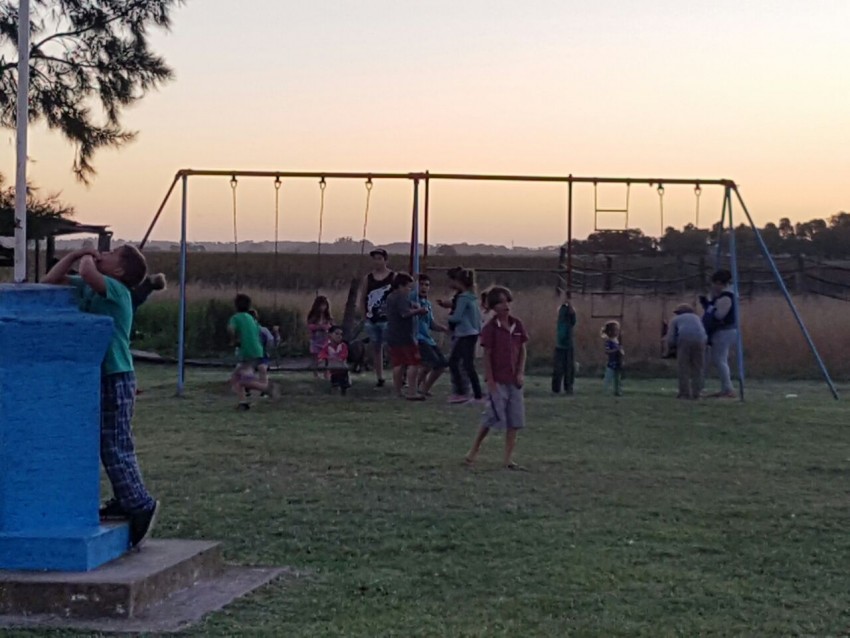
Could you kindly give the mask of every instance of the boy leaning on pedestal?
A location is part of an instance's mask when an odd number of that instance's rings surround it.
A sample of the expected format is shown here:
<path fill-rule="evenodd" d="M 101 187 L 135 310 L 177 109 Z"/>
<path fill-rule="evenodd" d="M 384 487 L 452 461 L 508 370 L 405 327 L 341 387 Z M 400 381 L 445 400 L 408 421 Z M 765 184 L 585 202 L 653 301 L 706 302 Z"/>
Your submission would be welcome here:
<path fill-rule="evenodd" d="M 143 482 L 137 459 L 131 426 L 134 409 L 136 382 L 130 346 L 130 334 L 133 318 L 132 289 L 143 281 L 147 273 L 146 259 L 137 248 L 125 244 L 110 252 L 99 253 L 92 248 L 82 248 L 63 257 L 43 279 L 43 283 L 72 285 L 76 289 L 81 311 L 112 317 L 114 325 L 112 337 L 102 365 L 101 384 L 101 426 L 100 449 L 101 459 L 115 495 L 100 511 L 102 519 L 126 518 L 129 522 L 131 547 L 140 547 L 152 533 L 160 505 L 152 498 Z M 79 276 L 68 276 L 69 271 L 77 260 Z"/>

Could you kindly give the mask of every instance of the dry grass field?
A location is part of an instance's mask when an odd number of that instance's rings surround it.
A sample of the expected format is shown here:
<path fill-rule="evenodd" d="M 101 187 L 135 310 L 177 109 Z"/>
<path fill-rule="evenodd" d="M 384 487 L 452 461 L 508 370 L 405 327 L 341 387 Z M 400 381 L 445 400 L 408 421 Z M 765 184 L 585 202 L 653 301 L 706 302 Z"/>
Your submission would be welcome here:
<path fill-rule="evenodd" d="M 813 378 L 818 375 L 816 364 L 786 302 L 781 296 L 773 295 L 742 300 L 742 324 L 748 373 L 760 377 L 786 379 Z M 662 320 L 670 317 L 675 304 L 682 302 L 696 304 L 695 293 L 686 293 L 679 297 L 660 298 L 631 296 L 626 299 L 623 323 L 623 338 L 628 367 L 643 374 L 668 374 L 673 364 L 660 359 L 660 339 Z M 850 308 L 845 302 L 819 297 L 800 296 L 794 300 L 831 373 L 840 378 L 850 377 L 850 362 L 846 356 L 850 349 Z M 530 346 L 532 364 L 544 366 L 554 346 L 555 322 L 559 300 L 551 288 L 515 289 L 514 313 L 527 323 L 532 339 Z M 598 330 L 606 319 L 592 317 L 591 308 L 605 310 L 600 300 L 585 296 L 574 296 L 572 301 L 578 313 L 576 340 L 578 360 L 585 372 L 596 370 L 604 361 Z M 315 292 L 273 291 L 247 288 L 243 289 L 259 307 L 272 307 L 276 298 L 279 305 L 301 310 L 305 315 L 314 298 Z M 189 299 L 196 300 L 213 298 L 228 299 L 234 295 L 234 289 L 195 284 L 188 287 Z M 347 293 L 346 289 L 322 290 L 329 297 L 335 317 L 341 319 Z M 173 287 L 153 299 L 177 299 L 178 290 Z M 432 297 L 449 296 L 449 290 L 436 284 Z"/>

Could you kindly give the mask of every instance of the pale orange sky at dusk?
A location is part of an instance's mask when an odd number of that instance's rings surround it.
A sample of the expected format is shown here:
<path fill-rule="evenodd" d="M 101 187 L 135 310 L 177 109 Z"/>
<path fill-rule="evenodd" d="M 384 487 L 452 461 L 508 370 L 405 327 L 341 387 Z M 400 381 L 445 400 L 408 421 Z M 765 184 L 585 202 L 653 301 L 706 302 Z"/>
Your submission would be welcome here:
<path fill-rule="evenodd" d="M 56 191 L 77 208 L 79 221 L 112 225 L 117 237 L 138 242 L 178 168 L 338 171 L 414 171 L 734 178 L 757 222 L 827 216 L 850 208 L 850 4 L 847 0 L 678 2 L 663 0 L 624 2 L 436 0 L 425 4 L 396 0 L 295 2 L 191 0 L 175 13 L 173 32 L 155 37 L 155 47 L 176 71 L 176 80 L 126 113 L 125 125 L 140 132 L 138 141 L 120 150 L 100 152 L 94 160 L 99 174 L 89 188 L 76 183 L 71 173 L 72 150 L 60 136 L 36 127 L 30 131 L 30 180 L 46 191 Z M 565 241 L 565 186 L 437 183 L 433 185 L 431 241 L 553 246 Z M 228 178 L 190 179 L 190 240 L 232 240 Z M 369 238 L 376 243 L 409 238 L 411 184 L 379 182 L 374 186 Z M 283 183 L 282 239 L 316 240 L 319 190 L 314 179 Z M 365 189 L 362 182 L 328 183 L 324 238 L 361 235 Z M 274 226 L 272 180 L 241 179 L 239 240 L 271 240 Z M 656 194 L 647 186 L 634 186 L 632 224 L 655 236 L 660 232 Z M 669 187 L 665 199 L 666 224 L 680 226 L 694 219 L 693 191 Z M 593 227 L 592 187 L 576 187 L 575 233 L 584 237 Z M 179 197 L 174 197 L 153 239 L 177 239 Z M 6 151 L 0 158 L 0 172 L 14 175 L 14 135 L 2 130 Z M 719 218 L 720 196 L 705 191 L 701 218 L 705 225 Z M 617 206 L 624 197 L 624 188 L 605 187 L 603 204 Z"/>

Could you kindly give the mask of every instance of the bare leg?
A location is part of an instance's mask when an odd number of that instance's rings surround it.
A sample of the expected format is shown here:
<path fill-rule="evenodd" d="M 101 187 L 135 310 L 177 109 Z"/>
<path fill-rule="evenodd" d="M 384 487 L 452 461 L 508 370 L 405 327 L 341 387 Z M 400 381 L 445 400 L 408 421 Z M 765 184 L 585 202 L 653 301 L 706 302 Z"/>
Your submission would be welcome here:
<path fill-rule="evenodd" d="M 504 462 L 505 466 L 509 466 L 513 463 L 512 458 L 518 434 L 518 429 L 509 428 L 506 433 L 505 444 Z"/>
<path fill-rule="evenodd" d="M 422 391 L 427 394 L 431 390 L 433 386 L 440 376 L 445 372 L 444 368 L 440 368 L 431 370 L 427 377 L 424 385 Z"/>
<path fill-rule="evenodd" d="M 418 389 L 417 382 L 419 375 L 419 366 L 408 366 L 406 375 L 407 377 L 407 397 L 416 397 L 418 394 Z"/>
<path fill-rule="evenodd" d="M 403 392 L 404 372 L 404 366 L 395 366 L 393 369 L 393 384 L 395 392 L 398 396 L 402 396 Z"/>
<path fill-rule="evenodd" d="M 485 427 L 481 427 L 477 434 L 472 447 L 466 457 L 466 462 L 470 464 L 474 462 L 480 450 L 480 448 L 484 440 L 487 436 L 489 432 L 489 428 Z"/>
<path fill-rule="evenodd" d="M 382 345 L 373 348 L 373 353 L 374 367 L 376 375 L 378 382 L 382 383 L 384 376 L 383 347 Z"/>
<path fill-rule="evenodd" d="M 417 381 L 416 387 L 420 389 L 424 394 L 426 391 L 426 383 L 429 372 L 429 369 L 423 366 L 420 366 Z"/>

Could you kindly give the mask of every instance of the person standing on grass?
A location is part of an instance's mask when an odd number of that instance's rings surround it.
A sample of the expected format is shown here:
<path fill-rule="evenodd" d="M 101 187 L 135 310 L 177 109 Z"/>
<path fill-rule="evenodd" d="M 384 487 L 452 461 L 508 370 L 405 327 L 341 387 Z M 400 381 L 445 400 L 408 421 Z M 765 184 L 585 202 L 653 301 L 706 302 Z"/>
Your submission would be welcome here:
<path fill-rule="evenodd" d="M 418 393 L 417 388 L 420 360 L 417 338 L 418 328 L 416 318 L 427 314 L 427 310 L 411 300 L 413 279 L 409 274 L 401 272 L 395 275 L 392 291 L 387 300 L 387 317 L 388 321 L 387 338 L 393 370 L 393 384 L 397 396 L 413 401 L 424 400 L 424 396 Z M 404 395 L 403 390 L 405 370 L 408 393 Z"/>
<path fill-rule="evenodd" d="M 421 366 L 417 385 L 424 396 L 430 396 L 430 391 L 437 380 L 445 371 L 448 367 L 448 361 L 439 348 L 432 335 L 432 331 L 448 332 L 448 328 L 435 322 L 432 305 L 428 298 L 432 281 L 428 275 L 422 273 L 419 277 L 419 288 L 418 303 L 425 311 L 419 319 L 417 337 L 421 361 Z"/>
<path fill-rule="evenodd" d="M 736 316 L 738 309 L 734 291 L 731 286 L 732 276 L 728 270 L 718 270 L 711 276 L 711 297 L 700 296 L 699 300 L 704 310 L 703 323 L 707 334 L 710 351 L 710 361 L 718 370 L 721 386 L 720 392 L 709 396 L 715 398 L 735 398 L 736 394 L 732 386 L 731 373 L 728 361 L 730 350 L 737 340 Z"/>
<path fill-rule="evenodd" d="M 313 360 L 314 372 L 314 377 L 318 377 L 318 365 L 319 361 L 318 356 L 328 341 L 328 337 L 329 331 L 333 323 L 330 307 L 330 302 L 326 296 L 319 295 L 315 298 L 307 317 L 307 322 L 310 335 L 310 353 Z"/>
<path fill-rule="evenodd" d="M 134 413 L 136 380 L 130 346 L 130 333 L 133 317 L 131 290 L 142 282 L 147 273 L 146 261 L 141 252 L 133 246 L 124 245 L 111 252 L 99 253 L 90 247 L 70 253 L 56 263 L 42 281 L 46 284 L 72 285 L 77 292 L 81 311 L 111 317 L 113 321 L 112 337 L 102 364 L 101 381 L 101 409 L 100 456 L 113 490 L 113 497 L 100 510 L 101 519 L 123 518 L 129 521 L 131 547 L 140 547 L 149 537 L 154 527 L 159 510 L 159 502 L 152 497 L 144 485 L 136 454 L 132 428 L 132 418 Z M 79 260 L 79 276 L 67 276 L 72 266 Z"/>
<path fill-rule="evenodd" d="M 525 413 L 523 392 L 527 354 L 528 335 L 522 322 L 511 314 L 512 293 L 505 287 L 493 287 L 488 294 L 488 307 L 493 310 L 494 316 L 482 330 L 481 340 L 484 351 L 485 377 L 489 392 L 488 403 L 483 420 L 465 460 L 466 465 L 474 464 L 483 442 L 492 429 L 505 429 L 506 433 L 503 463 L 506 469 L 513 470 L 523 469 L 512 460 L 519 430 L 525 427 Z"/>
<path fill-rule="evenodd" d="M 574 308 L 566 298 L 559 308 L 557 323 L 556 344 L 554 356 L 554 366 L 552 378 L 552 392 L 558 394 L 563 389 L 567 395 L 573 395 L 574 391 L 575 367 L 574 340 L 574 331 L 577 321 L 577 316 Z"/>
<path fill-rule="evenodd" d="M 479 378 L 475 366 L 475 350 L 481 330 L 481 316 L 478 299 L 475 292 L 475 272 L 468 269 L 462 269 L 452 282 L 454 289 L 458 292 L 456 308 L 448 317 L 448 324 L 453 332 L 454 341 L 449 363 L 452 379 L 453 393 L 449 400 L 453 405 L 469 402 L 468 390 L 471 385 L 474 401 L 479 402 L 483 399 Z"/>
<path fill-rule="evenodd" d="M 361 307 L 365 320 L 365 329 L 373 350 L 374 366 L 377 380 L 376 387 L 383 387 L 385 383 L 384 376 L 384 344 L 386 339 L 387 329 L 386 303 L 391 290 L 395 273 L 388 268 L 388 252 L 380 247 L 369 252 L 372 263 L 372 270 L 364 279 L 361 285 Z"/>
<path fill-rule="evenodd" d="M 237 346 L 238 363 L 230 379 L 231 386 L 238 398 L 237 409 L 244 411 L 250 410 L 247 392 L 251 390 L 255 390 L 261 393 L 268 389 L 269 384 L 267 379 L 257 379 L 254 374 L 255 370 L 262 366 L 264 352 L 260 336 L 260 328 L 256 319 L 250 314 L 251 308 L 251 298 L 244 294 L 237 294 L 234 300 L 236 312 L 229 320 L 227 329 L 233 345 Z"/>
<path fill-rule="evenodd" d="M 347 344 L 343 341 L 343 326 L 332 326 L 329 332 L 329 339 L 319 355 L 319 361 L 326 369 L 326 377 L 330 379 L 331 390 L 338 387 L 344 397 L 351 386 L 350 374 L 347 361 L 349 352 Z"/>
<path fill-rule="evenodd" d="M 667 351 L 671 357 L 675 352 L 678 368 L 678 399 L 699 399 L 704 382 L 705 351 L 707 340 L 707 336 L 702 322 L 689 304 L 680 304 L 674 312 L 675 316 L 669 324 L 666 340 Z"/>
<path fill-rule="evenodd" d="M 622 374 L 624 355 L 624 351 L 620 342 L 620 324 L 616 321 L 609 321 L 602 327 L 601 336 L 604 342 L 604 349 L 607 359 L 604 381 L 605 387 L 613 386 L 613 395 L 618 397 L 622 395 Z"/>

